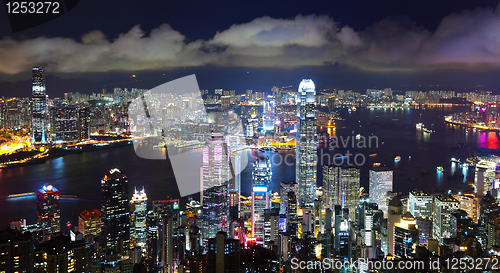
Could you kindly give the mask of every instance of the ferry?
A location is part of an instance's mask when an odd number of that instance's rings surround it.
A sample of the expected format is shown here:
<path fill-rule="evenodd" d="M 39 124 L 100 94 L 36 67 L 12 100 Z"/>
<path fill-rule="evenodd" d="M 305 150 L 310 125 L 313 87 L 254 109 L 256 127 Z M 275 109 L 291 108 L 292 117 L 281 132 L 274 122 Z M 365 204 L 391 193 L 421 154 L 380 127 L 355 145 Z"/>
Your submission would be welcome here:
<path fill-rule="evenodd" d="M 373 154 L 368 155 L 371 157 L 376 157 L 377 155 L 377 153 L 373 153 Z"/>
<path fill-rule="evenodd" d="M 438 166 L 436 169 L 438 170 L 436 171 L 442 172 L 443 171 L 443 167 L 442 166 Z"/>
<path fill-rule="evenodd" d="M 8 198 L 15 198 L 29 196 L 35 195 L 35 192 L 26 192 L 28 193 L 12 194 L 8 195 Z"/>
<path fill-rule="evenodd" d="M 375 163 L 373 163 L 373 167 L 377 167 L 381 166 L 381 163 L 377 162 Z"/>
<path fill-rule="evenodd" d="M 452 157 L 450 161 L 456 163 L 461 163 L 460 159 L 453 158 Z"/>
<path fill-rule="evenodd" d="M 356 136 L 356 140 L 360 140 L 361 138 L 361 134 L 357 134 Z"/>
<path fill-rule="evenodd" d="M 394 159 L 394 161 L 400 161 L 401 160 L 401 156 L 396 156 Z"/>
<path fill-rule="evenodd" d="M 426 128 L 422 129 L 425 131 L 423 132 L 429 133 L 433 133 L 436 131 Z"/>
<path fill-rule="evenodd" d="M 354 107 L 351 107 L 352 112 L 353 111 L 356 111 L 356 107 L 352 106 Z"/>
<path fill-rule="evenodd" d="M 417 123 L 416 125 L 416 129 L 419 129 L 420 130 L 424 128 L 423 125 L 423 123 Z"/>

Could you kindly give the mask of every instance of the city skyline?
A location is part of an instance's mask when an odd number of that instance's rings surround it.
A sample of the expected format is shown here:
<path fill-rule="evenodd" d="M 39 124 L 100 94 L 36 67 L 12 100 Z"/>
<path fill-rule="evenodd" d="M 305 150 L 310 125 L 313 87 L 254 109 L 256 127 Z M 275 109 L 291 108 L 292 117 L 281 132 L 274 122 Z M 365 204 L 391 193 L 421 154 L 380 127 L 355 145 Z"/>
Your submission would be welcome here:
<path fill-rule="evenodd" d="M 298 77 L 313 78 L 323 88 L 361 89 L 373 87 L 383 88 L 388 87 L 406 89 L 406 84 L 419 88 L 427 86 L 445 86 L 446 90 L 460 88 L 498 90 L 494 76 L 499 70 L 495 48 L 499 48 L 493 36 L 498 18 L 498 3 L 491 1 L 476 2 L 456 1 L 451 5 L 429 1 L 411 2 L 407 6 L 393 0 L 391 5 L 360 0 L 356 6 L 371 6 L 378 11 L 369 15 L 361 8 L 349 8 L 355 4 L 341 3 L 332 4 L 318 3 L 299 8 L 298 3 L 288 4 L 286 9 L 277 8 L 283 3 L 278 1 L 260 11 L 258 3 L 242 17 L 228 12 L 217 21 L 209 20 L 205 13 L 180 17 L 166 9 L 170 16 L 150 16 L 166 8 L 165 3 L 155 3 L 158 7 L 147 7 L 142 11 L 127 11 L 137 15 L 132 21 L 114 22 L 113 26 L 98 24 L 104 19 L 89 20 L 85 15 L 91 3 L 80 3 L 72 12 L 46 24 L 14 34 L 8 29 L 8 23 L 0 24 L 1 54 L 2 62 L 10 66 L 0 66 L 0 82 L 17 82 L 26 77 L 27 68 L 37 64 L 65 80 L 57 80 L 52 89 L 61 95 L 68 86 L 79 89 L 86 86 L 90 92 L 97 92 L 103 87 L 125 82 L 137 84 L 139 88 L 150 88 L 156 85 L 158 78 L 163 81 L 195 73 L 199 76 L 201 88 L 262 89 L 272 87 L 271 74 L 277 86 L 294 85 Z M 116 15 L 138 4 L 130 3 L 111 11 L 107 17 Z M 37 48 L 55 48 L 64 43 L 66 50 L 54 50 L 55 54 L 46 54 Z M 187 11 L 192 6 L 179 3 L 172 4 L 177 9 Z M 37 56 L 39 63 L 29 64 L 27 56 Z M 212 10 L 217 6 L 228 7 L 234 4 L 212 6 L 204 2 L 205 9 Z M 72 22 L 80 22 L 70 32 L 67 26 Z M 129 51 L 126 45 L 133 42 L 137 50 Z M 159 48 L 155 43 L 170 49 L 156 52 Z M 194 28 L 197 21 L 206 22 Z M 473 24 L 463 25 L 469 19 Z M 115 5 L 113 0 L 105 5 Z M 93 11 L 102 14 L 105 10 Z M 50 61 L 42 56 L 51 56 Z M 209 14 L 220 14 L 221 10 Z"/>
<path fill-rule="evenodd" d="M 5 11 L 0 9 L 0 205 L 0 272 L 96 272 L 231 273 L 250 272 L 316 273 L 340 272 L 446 272 L 458 267 L 491 272 L 500 260 L 500 70 L 500 5 L 497 0 L 438 2 L 427 0 L 405 2 L 356 0 L 352 2 L 247 1 L 163 2 L 84 1 L 60 0 L 63 11 L 51 21 L 22 31 L 13 19 L 26 18 L 23 23 L 37 25 L 33 7 L 51 2 L 7 2 Z"/>

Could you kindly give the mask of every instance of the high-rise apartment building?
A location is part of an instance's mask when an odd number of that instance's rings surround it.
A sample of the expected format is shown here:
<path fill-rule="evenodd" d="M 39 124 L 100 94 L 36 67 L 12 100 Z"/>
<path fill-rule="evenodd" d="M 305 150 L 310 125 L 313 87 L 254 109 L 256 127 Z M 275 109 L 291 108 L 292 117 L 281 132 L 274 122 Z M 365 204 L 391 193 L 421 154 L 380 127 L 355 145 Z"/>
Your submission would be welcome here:
<path fill-rule="evenodd" d="M 312 80 L 308 79 L 303 79 L 299 86 L 297 98 L 297 121 L 296 150 L 296 178 L 299 188 L 299 194 L 298 198 L 299 206 L 312 205 L 315 198 L 315 192 L 317 169 L 317 146 L 318 142 L 317 137 L 316 95 L 315 86 Z"/>
<path fill-rule="evenodd" d="M 60 142 L 77 141 L 79 138 L 79 110 L 77 106 L 73 105 L 61 105 L 50 108 L 51 138 L 52 142 Z"/>

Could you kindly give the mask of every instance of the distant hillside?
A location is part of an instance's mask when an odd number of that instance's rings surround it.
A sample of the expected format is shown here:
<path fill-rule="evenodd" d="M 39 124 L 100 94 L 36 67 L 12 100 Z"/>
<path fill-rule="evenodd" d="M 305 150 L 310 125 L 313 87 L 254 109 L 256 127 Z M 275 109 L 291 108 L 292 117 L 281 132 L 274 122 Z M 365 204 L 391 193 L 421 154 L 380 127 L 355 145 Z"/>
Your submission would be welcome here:
<path fill-rule="evenodd" d="M 62 97 L 65 92 L 76 92 L 85 93 L 89 94 L 93 92 L 101 92 L 103 87 L 102 83 L 90 80 L 84 79 L 64 79 L 54 76 L 46 76 L 46 83 L 47 93 L 51 98 L 58 97 Z M 8 82 L 4 82 L 0 83 L 0 96 L 9 97 L 31 97 L 31 80 L 27 80 L 14 83 Z"/>

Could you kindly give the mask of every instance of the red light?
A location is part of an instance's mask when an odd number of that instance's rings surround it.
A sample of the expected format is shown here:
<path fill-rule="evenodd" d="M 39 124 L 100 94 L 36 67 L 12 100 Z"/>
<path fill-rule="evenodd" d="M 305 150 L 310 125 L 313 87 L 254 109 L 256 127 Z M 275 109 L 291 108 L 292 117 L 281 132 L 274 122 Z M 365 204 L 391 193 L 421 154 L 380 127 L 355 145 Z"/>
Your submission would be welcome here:
<path fill-rule="evenodd" d="M 496 104 L 492 104 L 491 106 L 492 108 L 496 108 L 498 106 Z"/>
<path fill-rule="evenodd" d="M 497 122 L 494 120 L 492 120 L 491 123 L 494 124 Z"/>

